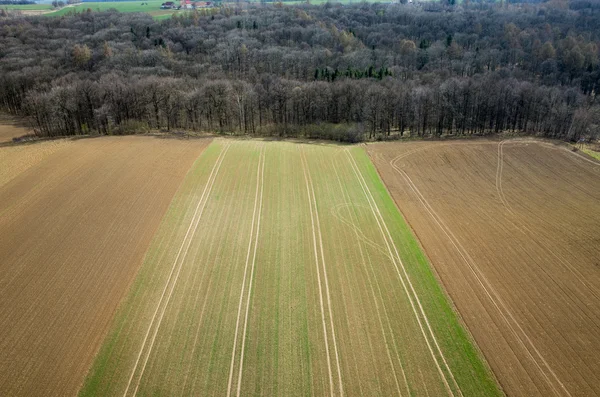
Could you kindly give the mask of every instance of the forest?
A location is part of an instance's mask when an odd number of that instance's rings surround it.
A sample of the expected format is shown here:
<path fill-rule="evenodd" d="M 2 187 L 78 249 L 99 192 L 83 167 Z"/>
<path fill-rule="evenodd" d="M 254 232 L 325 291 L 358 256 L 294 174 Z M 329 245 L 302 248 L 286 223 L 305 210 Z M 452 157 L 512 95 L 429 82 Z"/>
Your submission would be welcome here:
<path fill-rule="evenodd" d="M 575 141 L 600 137 L 600 105 L 597 98 L 600 87 L 600 0 L 551 1 L 543 3 L 453 2 L 325 4 L 321 5 L 244 4 L 184 12 L 164 20 L 153 20 L 150 15 L 87 11 L 59 17 L 24 17 L 5 13 L 0 20 L 0 109 L 29 118 L 39 137 L 87 134 L 127 134 L 151 131 L 204 131 L 217 133 L 319 138 L 353 142 L 413 136 L 426 137 L 481 135 L 509 132 Z"/>

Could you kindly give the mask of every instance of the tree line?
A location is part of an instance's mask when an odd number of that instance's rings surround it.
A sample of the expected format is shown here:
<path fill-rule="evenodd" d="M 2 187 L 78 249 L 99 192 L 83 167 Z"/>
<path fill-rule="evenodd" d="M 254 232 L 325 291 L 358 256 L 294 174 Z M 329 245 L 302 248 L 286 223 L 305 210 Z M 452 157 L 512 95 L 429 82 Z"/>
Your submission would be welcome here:
<path fill-rule="evenodd" d="M 489 4 L 484 2 L 456 5 L 447 3 L 297 6 L 255 5 L 190 11 L 160 22 L 145 14 L 121 14 L 115 11 L 72 13 L 63 17 L 7 17 L 0 19 L 0 106 L 5 110 L 30 117 L 39 135 L 52 136 L 93 133 L 122 134 L 150 130 L 190 130 L 263 135 L 302 136 L 349 141 L 392 138 L 400 136 L 482 135 L 510 131 L 571 140 L 598 136 L 600 113 L 596 97 L 600 86 L 600 9 L 593 0 L 580 0 L 566 4 Z"/>
<path fill-rule="evenodd" d="M 523 131 L 548 137 L 574 139 L 585 133 L 582 129 L 583 114 L 577 109 L 583 109 L 586 98 L 575 89 L 565 90 L 558 87 L 539 86 L 511 78 L 480 77 L 471 79 L 455 77 L 440 83 L 425 84 L 400 80 L 376 81 L 342 79 L 332 82 L 320 81 L 304 82 L 265 75 L 254 84 L 238 79 L 199 79 L 149 76 L 130 78 L 118 73 L 110 73 L 95 81 L 77 78 L 66 80 L 48 90 L 28 92 L 22 105 L 24 113 L 32 117 L 40 133 L 49 136 L 84 134 L 94 131 L 107 134 L 123 134 L 152 129 L 171 131 L 180 129 L 200 131 L 239 132 L 248 134 L 319 137 L 347 141 L 382 138 L 398 135 L 426 136 L 487 134 L 509 131 Z M 342 129 L 332 127 L 341 124 L 349 131 L 345 134 Z"/>

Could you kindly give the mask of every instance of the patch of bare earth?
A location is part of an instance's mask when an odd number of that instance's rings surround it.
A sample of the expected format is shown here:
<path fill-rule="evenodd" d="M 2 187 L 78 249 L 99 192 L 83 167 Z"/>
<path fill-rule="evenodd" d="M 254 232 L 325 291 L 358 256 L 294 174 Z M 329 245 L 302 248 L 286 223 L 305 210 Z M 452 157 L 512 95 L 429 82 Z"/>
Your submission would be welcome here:
<path fill-rule="evenodd" d="M 44 158 L 62 148 L 71 141 L 62 139 L 58 140 L 39 142 L 30 142 L 12 143 L 12 139 L 32 134 L 31 130 L 23 126 L 18 119 L 8 115 L 0 114 L 0 187 L 1 187 L 23 172 L 41 162 Z"/>
<path fill-rule="evenodd" d="M 556 145 L 532 141 L 515 140 L 501 142 L 485 141 L 392 143 L 368 145 L 367 149 L 397 203 L 419 238 L 447 290 L 507 394 L 534 396 L 564 395 L 583 396 L 600 395 L 600 164 Z"/>
<path fill-rule="evenodd" d="M 171 200 L 188 170 L 210 140 L 166 140 L 150 137 L 107 137 L 74 141 L 46 156 L 34 165 L 13 173 L 11 179 L 0 188 L 0 330 L 0 396 L 75 395 L 79 388 L 108 329 L 117 306 L 136 274 L 148 246 Z M 37 144 L 22 147 L 15 157 L 28 156 L 41 147 Z M 8 149 L 4 146 L 0 151 L 0 161 L 7 161 L 2 152 Z"/>
<path fill-rule="evenodd" d="M 0 143 L 9 142 L 14 138 L 21 137 L 26 135 L 30 135 L 34 132 L 25 126 L 16 118 L 12 116 L 6 114 L 0 113 Z"/>
<path fill-rule="evenodd" d="M 38 164 L 48 156 L 65 147 L 69 146 L 71 141 L 63 139 L 59 140 L 22 144 L 10 144 L 0 148 L 0 187 L 1 187 L 28 169 Z"/>

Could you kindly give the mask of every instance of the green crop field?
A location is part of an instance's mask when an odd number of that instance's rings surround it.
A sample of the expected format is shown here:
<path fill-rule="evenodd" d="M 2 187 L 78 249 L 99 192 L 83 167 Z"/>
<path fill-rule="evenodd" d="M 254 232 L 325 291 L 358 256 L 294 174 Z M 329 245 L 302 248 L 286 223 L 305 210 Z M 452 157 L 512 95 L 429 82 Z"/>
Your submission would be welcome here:
<path fill-rule="evenodd" d="M 153 0 L 143 1 L 108 2 L 89 2 L 83 3 L 73 6 L 69 6 L 53 11 L 53 7 L 49 4 L 17 5 L 12 5 L 0 6 L 0 8 L 4 8 L 12 10 L 21 10 L 25 12 L 29 11 L 33 14 L 37 11 L 43 11 L 39 15 L 52 16 L 60 16 L 75 12 L 83 12 L 90 8 L 93 11 L 105 11 L 111 9 L 115 9 L 121 12 L 144 12 L 149 14 L 158 19 L 168 17 L 179 11 L 176 10 L 162 10 L 160 7 L 164 0 Z"/>
<path fill-rule="evenodd" d="M 105 395 L 372 395 L 492 396 L 501 394 L 495 381 L 458 320 L 418 244 L 363 149 L 358 146 L 217 139 L 204 151 L 188 174 L 162 222 L 126 300 L 121 304 L 112 326 L 81 391 L 80 396 Z"/>
<path fill-rule="evenodd" d="M 0 5 L 0 8 L 14 10 L 12 9 L 21 10 L 51 10 L 53 7 L 49 4 L 32 4 L 22 5 L 12 4 L 10 5 Z"/>
<path fill-rule="evenodd" d="M 160 7 L 164 0 L 149 0 L 147 1 L 138 1 L 116 2 L 88 2 L 80 4 L 74 7 L 64 8 L 52 13 L 46 14 L 50 16 L 59 16 L 73 11 L 80 12 L 90 9 L 93 11 L 104 11 L 110 9 L 115 9 L 121 12 L 145 12 L 153 14 L 171 14 L 177 10 L 161 10 Z"/>
<path fill-rule="evenodd" d="M 60 16 L 75 12 L 83 12 L 89 9 L 93 11 L 105 11 L 111 9 L 115 9 L 121 12 L 142 12 L 150 14 L 153 18 L 158 20 L 167 18 L 176 13 L 186 11 L 172 10 L 162 10 L 160 7 L 164 0 L 153 0 L 143 1 L 87 2 L 72 6 L 65 7 L 56 10 L 49 4 L 15 5 L 8 5 L 0 6 L 0 8 L 5 8 L 11 10 L 31 11 L 31 15 Z M 307 1 L 285 1 L 283 5 L 290 5 L 305 4 Z M 311 0 L 311 4 L 316 5 L 325 3 L 331 0 Z M 360 2 L 357 0 L 340 0 L 335 2 L 349 4 Z M 365 0 L 363 1 L 375 2 L 375 0 Z"/>

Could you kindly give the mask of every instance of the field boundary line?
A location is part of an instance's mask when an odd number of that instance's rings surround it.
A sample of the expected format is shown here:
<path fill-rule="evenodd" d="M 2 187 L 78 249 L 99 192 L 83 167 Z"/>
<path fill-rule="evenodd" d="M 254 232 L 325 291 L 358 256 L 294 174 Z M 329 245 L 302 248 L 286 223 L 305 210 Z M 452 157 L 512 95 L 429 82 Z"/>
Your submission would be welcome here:
<path fill-rule="evenodd" d="M 561 387 L 569 396 L 571 395 L 530 339 L 508 309 L 493 287 L 477 267 L 468 253 L 456 238 L 452 232 L 435 211 L 420 192 L 412 180 L 405 171 L 399 168 L 390 161 L 390 165 L 405 179 L 425 209 L 448 238 L 465 262 L 477 280 L 492 303 L 499 312 L 504 320 L 525 350 L 540 372 L 545 378 L 547 383 L 555 394 L 560 395 L 556 387 L 550 380 L 523 340 L 515 330 L 506 316 L 508 315 L 516 325 L 537 355 Z M 504 308 L 504 312 L 500 307 Z"/>
<path fill-rule="evenodd" d="M 422 324 L 421 319 L 417 312 L 413 299 L 405 283 L 409 285 L 425 322 L 430 335 L 433 340 L 439 354 L 459 393 L 462 397 L 462 392 L 451 371 L 440 348 L 420 301 L 406 270 L 403 262 L 400 257 L 396 246 L 371 192 L 357 164 L 347 148 L 346 154 L 357 178 L 370 205 L 383 237 L 391 256 L 394 258 L 390 245 L 394 246 L 395 258 L 399 261 L 394 260 L 392 261 L 403 286 L 412 308 L 414 314 L 427 345 L 445 386 L 450 395 L 455 396 L 451 388 L 444 372 L 443 372 Z M 399 262 L 407 281 L 402 278 L 398 265 Z M 387 233 L 387 237 L 384 231 L 384 227 Z"/>
<path fill-rule="evenodd" d="M 147 340 L 168 288 L 176 268 L 177 272 L 174 279 L 165 304 L 159 317 L 158 323 L 151 339 L 151 343 L 144 361 L 144 363 L 133 394 L 136 395 L 148 360 L 152 349 L 165 312 L 178 279 L 183 262 L 187 253 L 187 248 L 178 267 L 177 263 L 180 257 L 186 242 L 191 240 L 197 228 L 201 216 L 204 210 L 208 197 L 212 190 L 213 185 L 222 163 L 231 145 L 227 145 L 220 153 L 212 169 L 196 208 L 181 245 L 172 266 L 172 268 L 155 311 L 152 318 L 145 336 L 123 396 L 127 396 L 130 387 L 134 377 L 146 344 Z M 189 234 L 194 223 L 196 224 L 191 235 Z M 202 203 L 202 211 L 198 212 Z"/>
<path fill-rule="evenodd" d="M 386 335 L 379 306 L 371 278 L 367 272 L 367 277 L 372 296 L 375 306 L 381 330 L 386 348 L 386 352 L 392 369 L 398 395 L 402 396 L 400 385 L 396 372 L 395 366 L 391 356 L 389 345 Z M 374 282 L 377 287 L 377 290 L 382 301 L 383 310 L 390 333 L 396 355 L 407 391 L 410 396 L 410 390 L 402 362 L 399 356 L 396 342 L 392 331 L 389 317 L 385 308 L 385 304 L 381 293 L 381 289 L 375 275 L 369 253 L 365 252 L 368 257 L 369 267 L 372 273 Z M 364 235 L 360 236 L 358 227 L 354 227 L 353 231 L 357 241 L 362 262 L 365 267 L 367 267 L 367 262 L 365 259 L 365 253 L 361 244 L 361 240 L 369 246 L 368 240 Z M 342 183 L 334 159 L 331 162 L 339 185 L 345 200 L 350 200 L 349 193 Z M 354 219 L 349 205 L 347 207 L 351 223 Z M 379 247 L 376 243 L 375 247 Z M 354 204 L 350 202 L 348 204 Z"/>
<path fill-rule="evenodd" d="M 330 389 L 330 394 L 334 396 L 334 388 L 328 339 L 323 296 L 321 278 L 319 264 L 319 259 L 317 247 L 315 223 L 309 186 L 304 156 L 302 151 L 299 147 L 301 161 L 307 192 L 308 201 L 310 212 L 312 230 L 313 240 L 313 244 L 317 274 L 321 315 L 324 336 L 324 340 L 326 353 L 328 370 Z"/>
<path fill-rule="evenodd" d="M 597 167 L 600 167 L 600 162 L 596 161 L 597 160 L 592 160 L 580 154 L 566 148 L 562 148 L 562 149 L 575 156 L 580 158 L 580 159 L 584 160 L 593 164 Z M 596 168 L 593 169 L 596 170 Z"/>

